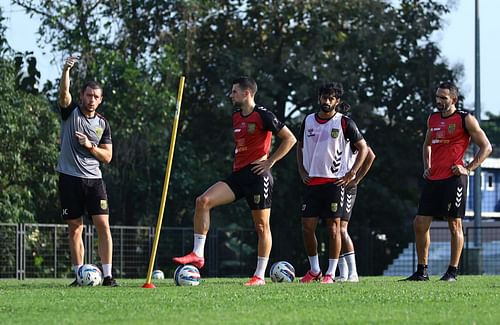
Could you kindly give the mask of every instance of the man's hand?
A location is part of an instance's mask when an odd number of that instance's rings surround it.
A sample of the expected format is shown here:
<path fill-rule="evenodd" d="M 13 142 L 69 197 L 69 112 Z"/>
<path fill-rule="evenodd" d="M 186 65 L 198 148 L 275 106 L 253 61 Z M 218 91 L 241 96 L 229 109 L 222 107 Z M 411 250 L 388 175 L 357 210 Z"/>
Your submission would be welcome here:
<path fill-rule="evenodd" d="M 85 134 L 84 134 L 80 132 L 75 132 L 75 135 L 80 145 L 81 145 L 87 149 L 91 149 L 92 148 L 92 144 Z"/>
<path fill-rule="evenodd" d="M 304 184 L 308 185 L 310 181 L 310 178 L 308 174 L 305 170 L 299 168 L 299 173 L 302 180 Z"/>
<path fill-rule="evenodd" d="M 470 171 L 465 167 L 461 165 L 453 165 L 451 168 L 453 173 L 458 176 L 463 175 L 469 175 Z"/>
<path fill-rule="evenodd" d="M 252 163 L 254 165 L 251 169 L 251 171 L 258 175 L 262 175 L 265 171 L 269 171 L 271 168 L 273 164 L 273 162 L 269 159 L 265 159 L 267 160 L 263 160 Z"/>
<path fill-rule="evenodd" d="M 76 62 L 77 63 L 79 59 L 79 57 L 72 56 L 67 58 L 63 68 L 64 71 L 72 69 Z"/>
<path fill-rule="evenodd" d="M 356 173 L 351 170 L 345 174 L 344 177 L 340 178 L 339 180 L 334 183 L 338 185 L 339 186 L 345 186 L 350 183 L 355 179 L 356 175 Z"/>
<path fill-rule="evenodd" d="M 67 58 L 63 68 L 62 75 L 60 81 L 59 94 L 58 99 L 58 103 L 61 108 L 65 108 L 69 107 L 72 101 L 72 97 L 69 90 L 70 86 L 70 71 L 78 60 L 80 58 L 75 56 L 71 56 Z"/>

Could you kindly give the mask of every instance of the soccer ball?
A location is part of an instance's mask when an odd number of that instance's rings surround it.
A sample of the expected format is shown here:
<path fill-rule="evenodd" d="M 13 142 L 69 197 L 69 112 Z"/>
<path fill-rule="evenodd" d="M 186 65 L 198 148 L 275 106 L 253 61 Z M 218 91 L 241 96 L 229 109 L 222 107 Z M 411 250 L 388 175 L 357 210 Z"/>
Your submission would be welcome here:
<path fill-rule="evenodd" d="M 163 280 L 164 278 L 164 272 L 160 270 L 154 270 L 152 273 L 152 278 L 154 279 Z"/>
<path fill-rule="evenodd" d="M 79 268 L 77 272 L 77 283 L 82 286 L 97 286 L 102 284 L 103 278 L 101 270 L 96 266 L 92 264 L 85 264 Z"/>
<path fill-rule="evenodd" d="M 270 276 L 272 281 L 275 282 L 293 282 L 295 278 L 295 270 L 293 266 L 288 262 L 284 261 L 280 261 L 273 264 L 270 269 Z"/>
<path fill-rule="evenodd" d="M 177 286 L 196 286 L 200 284 L 200 275 L 199 271 L 195 266 L 191 265 L 181 265 L 175 270 L 174 275 L 174 281 Z"/>

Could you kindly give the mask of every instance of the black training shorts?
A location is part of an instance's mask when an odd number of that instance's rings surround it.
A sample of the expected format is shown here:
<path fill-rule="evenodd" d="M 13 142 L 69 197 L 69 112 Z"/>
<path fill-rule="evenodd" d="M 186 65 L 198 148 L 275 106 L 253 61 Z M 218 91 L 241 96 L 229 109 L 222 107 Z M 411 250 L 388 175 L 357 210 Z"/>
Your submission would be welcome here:
<path fill-rule="evenodd" d="M 465 215 L 465 210 L 467 194 L 467 176 L 463 175 L 461 176 L 453 176 L 449 178 L 441 180 L 425 180 L 424 186 L 422 190 L 417 214 L 423 216 L 430 216 L 441 219 L 456 218 L 463 218 Z"/>
<path fill-rule="evenodd" d="M 340 196 L 344 199 L 341 203 L 341 207 L 342 211 L 341 220 L 343 221 L 347 221 L 347 223 L 350 219 L 356 198 L 357 192 L 357 186 L 351 186 L 349 187 L 343 187 L 341 190 L 345 192 Z"/>
<path fill-rule="evenodd" d="M 310 186 L 306 186 L 302 208 L 302 217 L 340 218 L 343 213 L 341 206 L 343 200 L 342 196 L 343 192 L 341 186 L 337 186 L 334 182 L 325 184 Z"/>
<path fill-rule="evenodd" d="M 109 215 L 108 200 L 105 185 L 102 179 L 87 179 L 59 173 L 59 189 L 62 212 L 61 214 L 63 219 L 74 219 L 82 217 L 85 211 L 91 216 L 96 215 Z"/>
<path fill-rule="evenodd" d="M 273 179 L 271 172 L 267 171 L 261 175 L 257 175 L 250 169 L 256 165 L 249 165 L 233 173 L 223 182 L 227 183 L 235 195 L 235 201 L 245 197 L 251 210 L 260 210 L 270 208 L 272 203 Z"/>

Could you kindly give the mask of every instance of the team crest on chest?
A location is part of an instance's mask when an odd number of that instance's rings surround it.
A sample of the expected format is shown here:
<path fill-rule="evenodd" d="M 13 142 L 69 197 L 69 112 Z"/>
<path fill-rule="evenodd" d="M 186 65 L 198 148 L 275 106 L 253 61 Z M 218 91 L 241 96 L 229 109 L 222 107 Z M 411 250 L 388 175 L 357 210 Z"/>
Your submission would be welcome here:
<path fill-rule="evenodd" d="M 331 132 L 331 137 L 335 139 L 336 138 L 338 137 L 339 133 L 339 129 L 332 129 Z"/>
<path fill-rule="evenodd" d="M 454 132 L 456 129 L 456 125 L 454 124 L 449 124 L 448 127 L 448 133 L 454 133 Z"/>
<path fill-rule="evenodd" d="M 97 136 L 100 139 L 101 138 L 103 133 L 103 129 L 100 127 L 96 127 L 95 132 Z"/>
<path fill-rule="evenodd" d="M 248 123 L 247 129 L 248 131 L 248 133 L 254 133 L 256 128 L 256 124 L 254 123 Z"/>

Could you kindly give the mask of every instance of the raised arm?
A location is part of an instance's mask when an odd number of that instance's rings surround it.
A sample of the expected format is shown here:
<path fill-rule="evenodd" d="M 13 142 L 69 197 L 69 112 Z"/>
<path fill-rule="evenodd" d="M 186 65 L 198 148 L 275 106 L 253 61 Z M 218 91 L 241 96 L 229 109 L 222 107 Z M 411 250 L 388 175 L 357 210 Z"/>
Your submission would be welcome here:
<path fill-rule="evenodd" d="M 62 75 L 60 81 L 59 94 L 58 103 L 61 108 L 66 108 L 70 106 L 72 99 L 69 89 L 70 85 L 70 78 L 69 74 L 71 69 L 77 61 L 79 59 L 75 57 L 69 57 L 66 61 L 64 65 Z"/>

